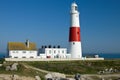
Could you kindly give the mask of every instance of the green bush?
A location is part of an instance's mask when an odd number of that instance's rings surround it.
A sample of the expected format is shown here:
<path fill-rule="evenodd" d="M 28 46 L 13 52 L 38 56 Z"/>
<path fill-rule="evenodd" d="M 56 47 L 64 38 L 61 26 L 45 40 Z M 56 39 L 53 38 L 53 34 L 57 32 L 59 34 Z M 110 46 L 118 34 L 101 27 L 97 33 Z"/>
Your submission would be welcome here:
<path fill-rule="evenodd" d="M 0 58 L 0 64 L 1 64 L 6 60 L 4 58 Z"/>

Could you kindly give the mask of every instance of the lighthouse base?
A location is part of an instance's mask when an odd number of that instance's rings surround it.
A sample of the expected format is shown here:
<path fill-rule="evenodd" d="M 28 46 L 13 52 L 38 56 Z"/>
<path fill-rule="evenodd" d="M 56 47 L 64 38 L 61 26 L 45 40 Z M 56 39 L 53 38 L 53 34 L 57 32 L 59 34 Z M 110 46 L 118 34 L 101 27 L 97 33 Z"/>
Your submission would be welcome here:
<path fill-rule="evenodd" d="M 70 50 L 71 58 L 75 58 L 73 59 L 77 58 L 75 59 L 79 58 L 82 58 L 82 51 L 81 46 L 81 42 L 76 42 L 72 41 L 74 42 L 70 42 Z"/>

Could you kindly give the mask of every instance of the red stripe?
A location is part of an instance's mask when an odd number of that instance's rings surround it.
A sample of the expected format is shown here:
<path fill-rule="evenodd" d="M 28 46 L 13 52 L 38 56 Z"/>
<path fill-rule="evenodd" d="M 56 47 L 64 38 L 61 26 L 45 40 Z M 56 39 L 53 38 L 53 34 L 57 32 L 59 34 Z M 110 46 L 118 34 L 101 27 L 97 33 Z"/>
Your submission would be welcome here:
<path fill-rule="evenodd" d="M 80 41 L 81 40 L 80 37 L 80 27 L 70 27 L 69 38 L 70 43 L 72 41 Z"/>

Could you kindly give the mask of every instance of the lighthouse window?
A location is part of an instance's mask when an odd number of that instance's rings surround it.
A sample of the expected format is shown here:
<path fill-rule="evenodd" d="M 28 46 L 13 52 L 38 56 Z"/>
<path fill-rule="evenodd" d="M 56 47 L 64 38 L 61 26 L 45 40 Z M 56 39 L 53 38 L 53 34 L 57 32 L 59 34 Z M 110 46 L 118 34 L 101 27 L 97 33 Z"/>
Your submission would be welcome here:
<path fill-rule="evenodd" d="M 78 10 L 77 6 L 75 6 L 75 10 Z"/>
<path fill-rule="evenodd" d="M 73 41 L 73 46 L 75 44 Z"/>

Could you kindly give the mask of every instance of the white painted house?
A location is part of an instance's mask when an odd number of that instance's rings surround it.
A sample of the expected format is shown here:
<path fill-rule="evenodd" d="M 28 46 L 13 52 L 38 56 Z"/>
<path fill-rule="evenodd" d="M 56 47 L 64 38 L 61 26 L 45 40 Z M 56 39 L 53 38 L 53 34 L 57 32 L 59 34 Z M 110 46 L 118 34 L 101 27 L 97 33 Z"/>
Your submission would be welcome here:
<path fill-rule="evenodd" d="M 42 46 L 39 50 L 39 54 L 40 58 L 69 58 L 68 55 L 69 57 L 69 53 L 67 56 L 67 49 L 65 48 L 60 48 L 59 46 L 57 47 L 52 47 L 54 48 L 50 47 L 46 47 Z"/>
<path fill-rule="evenodd" d="M 29 42 L 29 39 L 28 41 L 27 39 L 25 43 L 19 42 L 9 42 L 8 45 L 8 56 L 11 58 L 37 58 L 37 54 L 38 52 L 36 46 L 36 44 L 31 42 Z"/>

